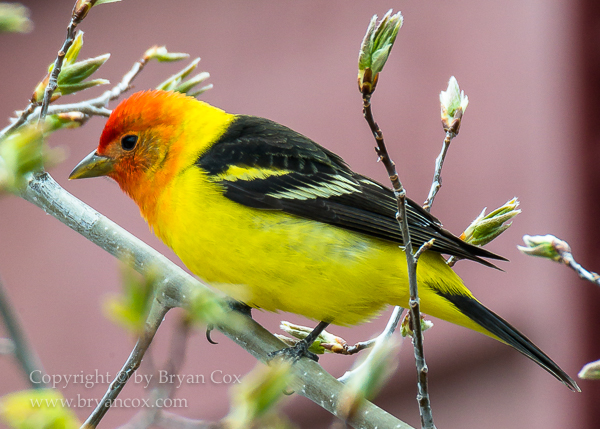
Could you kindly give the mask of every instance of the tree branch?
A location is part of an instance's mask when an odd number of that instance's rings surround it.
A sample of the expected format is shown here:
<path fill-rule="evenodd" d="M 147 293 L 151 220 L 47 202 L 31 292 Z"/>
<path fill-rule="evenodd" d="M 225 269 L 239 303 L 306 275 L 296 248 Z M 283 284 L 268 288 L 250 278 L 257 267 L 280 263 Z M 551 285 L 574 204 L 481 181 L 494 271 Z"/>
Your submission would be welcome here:
<path fill-rule="evenodd" d="M 430 212 L 432 206 L 435 198 L 442 185 L 441 171 L 443 166 L 444 161 L 451 142 L 456 135 L 455 133 L 449 130 L 446 134 L 443 144 L 442 150 L 436 159 L 436 162 L 433 179 L 429 194 L 426 200 L 423 205 L 423 207 L 426 211 Z"/>
<path fill-rule="evenodd" d="M 385 167 L 396 197 L 398 211 L 396 216 L 402 234 L 407 263 L 408 278 L 410 291 L 409 308 L 410 315 L 413 322 L 413 342 L 418 378 L 418 393 L 417 397 L 420 412 L 422 429 L 435 429 L 433 420 L 428 391 L 427 375 L 428 371 L 424 356 L 418 290 L 416 271 L 417 265 L 417 259 L 414 254 L 408 224 L 408 220 L 406 212 L 406 192 L 400 180 L 393 161 L 387 151 L 381 130 L 373 117 L 371 103 L 371 88 L 364 88 L 362 92 L 363 98 L 363 112 L 375 139 L 377 145 L 375 149 L 381 161 Z M 399 322 L 402 311 L 395 312 L 397 319 L 393 321 L 396 327 Z"/>
<path fill-rule="evenodd" d="M 21 196 L 118 258 L 132 264 L 137 271 L 145 275 L 154 275 L 158 283 L 155 302 L 157 307 L 170 308 L 182 305 L 185 300 L 183 296 L 195 290 L 216 298 L 214 292 L 156 251 L 64 190 L 46 172 L 30 176 L 27 185 L 21 190 Z M 337 416 L 337 406 L 343 386 L 315 362 L 307 359 L 301 359 L 292 369 L 297 378 L 289 388 L 310 399 L 333 414 Z M 284 344 L 253 320 L 245 317 L 246 323 L 241 324 L 215 325 L 219 330 L 259 360 L 266 362 L 268 353 L 281 349 Z M 359 410 L 348 422 L 352 427 L 369 428 L 388 428 L 413 429 L 409 426 L 366 400 Z M 137 358 L 141 359 L 142 355 L 137 354 Z M 124 369 L 131 367 L 125 364 Z M 138 352 L 144 348 L 139 346 Z"/>

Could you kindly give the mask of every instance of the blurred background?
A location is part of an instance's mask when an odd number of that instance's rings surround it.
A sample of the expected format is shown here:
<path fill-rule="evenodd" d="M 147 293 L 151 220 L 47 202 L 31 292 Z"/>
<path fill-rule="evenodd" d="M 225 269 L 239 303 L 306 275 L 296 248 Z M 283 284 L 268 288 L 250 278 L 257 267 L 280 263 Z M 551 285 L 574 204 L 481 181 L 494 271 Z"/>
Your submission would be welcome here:
<path fill-rule="evenodd" d="M 387 183 L 383 167 L 375 162 L 372 137 L 362 116 L 361 99 L 356 86 L 357 52 L 371 15 L 400 9 L 406 20 L 373 98 L 374 112 L 410 197 L 421 203 L 426 197 L 444 135 L 440 124 L 438 95 L 453 74 L 470 99 L 459 136 L 452 143 L 443 172 L 444 184 L 431 211 L 458 235 L 484 207 L 494 208 L 517 195 L 523 211 L 510 229 L 487 248 L 510 259 L 499 272 L 464 260 L 455 267 L 473 293 L 484 303 L 519 328 L 574 378 L 584 363 L 600 358 L 599 291 L 561 265 L 521 255 L 516 248 L 524 234 L 554 234 L 570 242 L 576 258 L 589 269 L 600 269 L 598 224 L 600 185 L 597 172 L 600 149 L 596 114 L 600 90 L 600 5 L 590 0 L 510 1 L 501 2 L 461 1 L 266 1 L 128 0 L 94 8 L 80 27 L 86 33 L 81 59 L 110 52 L 111 58 L 96 75 L 117 82 L 146 49 L 155 44 L 203 58 L 199 69 L 209 71 L 214 88 L 200 98 L 228 111 L 263 116 L 289 126 L 343 156 L 355 170 Z M 49 374 L 116 374 L 129 354 L 135 339 L 105 318 L 101 305 L 108 294 L 120 292 L 121 282 L 117 260 L 29 203 L 11 195 L 0 198 L 0 273 L 29 336 Z M 579 381 L 583 393 L 575 394 L 517 352 L 484 336 L 435 319 L 435 327 L 425 334 L 425 351 L 430 370 L 430 391 L 435 422 L 439 428 L 541 428 L 596 427 L 600 417 L 598 382 Z M 5 125 L 14 110 L 23 108 L 63 41 L 74 0 L 24 1 L 36 26 L 30 34 L 0 34 L 0 121 Z M 105 120 L 95 117 L 84 128 L 53 133 L 49 145 L 65 147 L 69 158 L 50 172 L 66 189 L 181 265 L 177 258 L 149 232 L 136 207 L 109 179 L 67 182 L 68 173 L 78 161 L 96 147 Z M 184 384 L 175 394 L 189 406 L 170 410 L 188 417 L 216 420 L 228 413 L 228 384 L 210 382 L 210 373 L 243 375 L 256 365 L 252 357 L 219 333 L 212 334 L 218 345 L 210 345 L 201 330 L 192 337 L 182 374 L 205 375 L 206 384 Z M 399 368 L 374 403 L 414 426 L 419 426 L 413 348 L 407 340 L 401 349 Z M 305 398 L 295 395 L 285 399 L 285 412 L 302 428 L 326 428 L 334 418 Z M 13 359 L 0 356 L 0 395 L 29 387 Z M 152 88 L 184 65 L 151 63 L 134 83 L 137 90 Z M 375 321 L 352 329 L 330 329 L 352 343 L 370 338 L 385 327 L 388 311 Z M 177 315 L 170 312 L 152 347 L 152 360 L 157 367 L 163 362 Z M 101 383 L 92 388 L 71 384 L 59 390 L 68 398 L 100 398 L 108 386 Z M 255 313 L 256 320 L 275 333 L 281 320 L 313 324 L 295 315 Z M 335 376 L 340 376 L 351 366 L 354 357 L 325 355 L 320 363 Z M 137 409 L 111 409 L 101 427 L 115 427 L 128 421 Z M 129 383 L 122 397 L 145 397 L 144 384 Z M 104 88 L 85 91 L 72 100 L 99 95 Z M 83 420 L 92 409 L 78 408 L 75 413 Z"/>

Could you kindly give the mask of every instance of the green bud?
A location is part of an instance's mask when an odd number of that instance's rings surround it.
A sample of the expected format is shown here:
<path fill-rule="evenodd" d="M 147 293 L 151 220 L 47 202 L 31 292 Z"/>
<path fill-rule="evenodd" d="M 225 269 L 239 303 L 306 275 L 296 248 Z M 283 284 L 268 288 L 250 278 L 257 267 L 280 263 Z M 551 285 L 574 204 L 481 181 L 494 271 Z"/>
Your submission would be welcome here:
<path fill-rule="evenodd" d="M 81 49 L 83 45 L 83 38 L 84 32 L 79 30 L 73 42 L 69 48 L 65 56 L 63 63 L 63 67 L 70 65 L 75 63 L 77 59 Z M 54 66 L 53 62 L 49 67 L 48 71 L 51 72 Z"/>
<path fill-rule="evenodd" d="M 582 368 L 578 374 L 578 377 L 582 379 L 596 380 L 600 379 L 600 360 L 592 362 L 587 364 Z"/>
<path fill-rule="evenodd" d="M 189 95 L 191 95 L 190 91 L 197 85 L 201 83 L 210 77 L 210 74 L 207 72 L 202 72 L 186 81 L 182 82 L 178 86 L 174 88 L 174 91 L 180 92 Z M 198 94 L 204 92 L 202 89 L 199 91 L 193 94 Z"/>
<path fill-rule="evenodd" d="M 382 71 L 391 51 L 399 30 L 403 23 L 403 18 L 400 12 L 392 16 L 392 8 L 384 16 L 381 21 L 377 24 L 377 15 L 373 16 L 362 42 L 359 54 L 358 65 L 359 72 L 358 77 L 359 88 L 362 92 L 366 91 L 370 93 L 374 90 L 377 82 L 378 74 Z"/>
<path fill-rule="evenodd" d="M 52 132 L 56 131 L 60 129 L 67 129 L 78 128 L 84 123 L 86 119 L 86 115 L 80 112 L 66 112 L 68 113 L 63 113 L 51 115 L 47 115 L 45 120 L 48 132 Z"/>
<path fill-rule="evenodd" d="M 543 236 L 540 235 L 532 236 L 527 235 L 523 236 L 523 240 L 526 246 L 517 246 L 518 250 L 527 255 L 536 256 L 547 258 L 558 262 L 562 260 L 562 254 L 565 252 L 571 253 L 570 247 L 567 242 L 563 241 L 552 235 L 548 234 Z"/>
<path fill-rule="evenodd" d="M 42 81 L 38 83 L 32 95 L 31 100 L 32 103 L 39 102 L 43 100 L 45 89 L 49 83 L 50 72 L 49 72 Z M 61 96 L 55 92 L 50 101 L 54 101 Z"/>
<path fill-rule="evenodd" d="M 143 58 L 147 61 L 153 59 L 155 59 L 160 62 L 170 62 L 177 61 L 188 58 L 190 54 L 184 53 L 174 53 L 168 52 L 165 46 L 154 46 L 145 52 Z"/>
<path fill-rule="evenodd" d="M 468 97 L 460 89 L 456 79 L 453 75 L 449 81 L 447 90 L 440 93 L 441 117 L 444 130 L 448 131 L 450 130 L 457 134 L 460 126 L 460 121 L 468 105 Z"/>
<path fill-rule="evenodd" d="M 156 87 L 156 89 L 168 91 L 173 90 L 181 83 L 183 79 L 189 75 L 192 71 L 196 69 L 200 61 L 200 58 L 196 58 L 187 66 L 179 72 L 173 75 L 163 82 Z"/>
<path fill-rule="evenodd" d="M 70 64 L 62 68 L 58 78 L 59 89 L 61 85 L 69 85 L 79 83 L 90 76 L 110 58 L 110 54 L 105 54 L 97 57 Z"/>
<path fill-rule="evenodd" d="M 482 246 L 490 242 L 510 227 L 512 223 L 504 224 L 522 211 L 517 208 L 519 204 L 518 198 L 514 198 L 485 216 L 486 207 L 479 215 L 460 236 L 463 241 L 478 246 Z"/>
<path fill-rule="evenodd" d="M 403 319 L 401 324 L 400 331 L 402 337 L 413 336 L 413 332 L 410 320 L 410 313 L 407 313 Z M 429 329 L 433 327 L 433 322 L 425 319 L 423 314 L 421 314 L 421 331 L 422 333 Z"/>
<path fill-rule="evenodd" d="M 10 3 L 0 2 L 0 32 L 10 32 L 29 33 L 33 28 L 33 24 L 29 17 L 29 9 L 22 5 L 17 3 Z"/>
<path fill-rule="evenodd" d="M 208 85 L 201 87 L 199 90 L 190 92 L 187 93 L 188 96 L 196 98 L 197 96 L 202 94 L 207 91 L 213 88 L 213 84 L 208 84 Z"/>
<path fill-rule="evenodd" d="M 83 32 L 79 31 L 65 57 L 62 68 L 57 80 L 58 85 L 57 89 L 53 94 L 50 100 L 52 102 L 62 96 L 74 93 L 89 88 L 100 85 L 108 84 L 110 81 L 103 79 L 97 79 L 90 81 L 82 82 L 89 77 L 110 58 L 110 54 L 106 54 L 93 58 L 78 62 L 76 61 L 83 45 Z M 36 87 L 31 98 L 31 102 L 38 103 L 44 99 L 44 93 L 49 81 L 50 75 L 55 64 L 50 64 L 48 73 L 45 77 Z"/>
<path fill-rule="evenodd" d="M 120 1 L 122 0 L 77 0 L 72 12 L 72 16 L 75 21 L 79 22 L 84 19 L 91 8 L 95 6 L 107 3 L 111 3 Z"/>
<path fill-rule="evenodd" d="M 60 95 L 66 95 L 81 91 L 90 88 L 101 85 L 105 85 L 111 83 L 105 79 L 93 79 L 95 80 L 85 81 L 80 83 L 59 85 L 57 90 Z"/>

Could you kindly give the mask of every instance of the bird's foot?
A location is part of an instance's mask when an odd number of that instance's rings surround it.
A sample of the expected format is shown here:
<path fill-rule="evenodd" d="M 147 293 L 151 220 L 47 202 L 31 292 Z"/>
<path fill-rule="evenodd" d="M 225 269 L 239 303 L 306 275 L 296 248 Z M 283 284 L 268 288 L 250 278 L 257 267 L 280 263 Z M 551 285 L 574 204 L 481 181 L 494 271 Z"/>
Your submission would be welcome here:
<path fill-rule="evenodd" d="M 271 360 L 277 357 L 281 357 L 294 363 L 298 362 L 302 357 L 306 357 L 315 361 L 317 363 L 319 359 L 316 354 L 308 350 L 310 346 L 305 340 L 301 340 L 293 346 L 272 352 L 267 355 L 267 359 Z"/>

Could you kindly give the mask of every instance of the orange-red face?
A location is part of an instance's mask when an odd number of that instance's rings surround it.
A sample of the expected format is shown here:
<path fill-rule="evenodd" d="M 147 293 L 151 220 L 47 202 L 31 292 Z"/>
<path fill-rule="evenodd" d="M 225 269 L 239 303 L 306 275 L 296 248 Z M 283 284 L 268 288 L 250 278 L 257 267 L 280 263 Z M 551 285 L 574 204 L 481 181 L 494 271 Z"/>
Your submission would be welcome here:
<path fill-rule="evenodd" d="M 171 143 L 176 140 L 181 132 L 181 117 L 180 102 L 183 96 L 176 93 L 161 91 L 145 91 L 134 94 L 116 107 L 105 125 L 98 148 L 76 166 L 69 178 L 74 179 L 107 175 L 117 181 L 123 190 L 133 196 L 137 187 L 148 185 L 145 181 L 165 163 Z"/>

